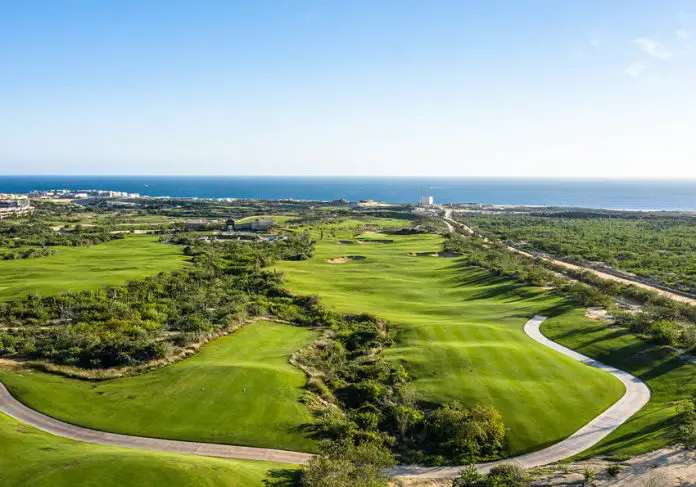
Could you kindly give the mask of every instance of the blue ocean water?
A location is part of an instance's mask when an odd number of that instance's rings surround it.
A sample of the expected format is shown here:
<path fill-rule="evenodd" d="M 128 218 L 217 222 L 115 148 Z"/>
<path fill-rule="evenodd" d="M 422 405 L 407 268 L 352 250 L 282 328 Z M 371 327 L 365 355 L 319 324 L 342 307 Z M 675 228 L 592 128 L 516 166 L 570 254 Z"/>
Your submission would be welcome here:
<path fill-rule="evenodd" d="M 619 209 L 654 210 L 696 210 L 696 180 L 667 181 L 623 180 L 517 179 L 361 177 L 248 177 L 219 176 L 215 177 L 177 176 L 0 176 L 0 192 L 24 193 L 44 189 L 106 189 L 139 193 L 152 196 L 215 198 L 228 197 L 266 199 L 334 200 L 343 198 L 353 201 L 370 199 L 391 202 L 416 202 L 421 195 L 433 195 L 437 203 L 479 203 Z"/>

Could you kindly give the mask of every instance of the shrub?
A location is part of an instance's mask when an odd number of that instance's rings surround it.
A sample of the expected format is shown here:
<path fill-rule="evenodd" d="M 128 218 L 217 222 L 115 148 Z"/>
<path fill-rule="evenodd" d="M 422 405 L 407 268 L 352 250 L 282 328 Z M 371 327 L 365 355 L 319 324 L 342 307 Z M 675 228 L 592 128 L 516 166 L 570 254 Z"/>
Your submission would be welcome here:
<path fill-rule="evenodd" d="M 616 464 L 612 464 L 607 467 L 607 472 L 611 477 L 615 478 L 622 472 L 624 468 L 620 465 Z"/>
<path fill-rule="evenodd" d="M 303 470 L 302 485 L 309 487 L 386 487 L 389 482 L 387 474 L 387 469 L 395 464 L 392 454 L 383 444 L 373 441 L 365 442 L 357 445 L 351 441 L 343 441 L 324 444 L 323 453 L 313 458 Z"/>
<path fill-rule="evenodd" d="M 594 469 L 587 468 L 583 473 L 583 485 L 587 485 L 593 483 L 597 478 L 597 473 Z"/>
<path fill-rule="evenodd" d="M 477 487 L 483 484 L 483 477 L 477 470 L 475 464 L 471 464 L 467 466 L 453 482 L 452 487 Z"/>
<path fill-rule="evenodd" d="M 524 487 L 528 485 L 528 476 L 524 468 L 514 464 L 502 464 L 493 467 L 487 476 L 485 485 L 491 487 Z"/>
<path fill-rule="evenodd" d="M 505 427 L 499 412 L 490 406 L 477 406 L 472 409 L 464 409 L 461 404 L 456 403 L 446 404 L 434 411 L 429 419 L 430 433 L 435 444 L 460 456 L 465 456 L 472 460 L 482 455 L 491 455 L 496 453 L 502 448 L 505 436 Z"/>

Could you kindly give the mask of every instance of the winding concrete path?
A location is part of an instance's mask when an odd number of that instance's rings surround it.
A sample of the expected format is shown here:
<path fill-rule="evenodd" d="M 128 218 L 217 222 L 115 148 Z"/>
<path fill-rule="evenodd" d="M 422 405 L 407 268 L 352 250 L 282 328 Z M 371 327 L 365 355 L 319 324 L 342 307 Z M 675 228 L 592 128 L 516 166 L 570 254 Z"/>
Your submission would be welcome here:
<path fill-rule="evenodd" d="M 228 445 L 170 440 L 124 435 L 93 430 L 65 423 L 31 409 L 14 398 L 0 381 L 0 411 L 20 421 L 45 432 L 70 439 L 97 444 L 176 453 L 240 459 L 263 460 L 301 465 L 307 463 L 312 456 L 306 453 Z M 618 427 L 644 406 L 650 398 L 650 390 L 643 382 L 627 373 L 587 357 L 552 341 L 542 335 L 540 327 L 546 317 L 536 316 L 525 324 L 524 330 L 527 335 L 541 344 L 588 365 L 609 372 L 620 380 L 627 387 L 623 397 L 603 413 L 565 440 L 539 451 L 498 462 L 479 465 L 480 470 L 485 472 L 498 463 L 515 462 L 525 467 L 535 467 L 558 461 L 584 451 L 594 445 Z M 395 477 L 448 478 L 456 477 L 464 467 L 435 467 L 397 466 L 389 472 Z"/>
<path fill-rule="evenodd" d="M 238 459 L 263 460 L 295 464 L 304 464 L 311 458 L 311 454 L 289 451 L 218 444 L 171 440 L 116 434 L 84 428 L 57 420 L 27 407 L 12 396 L 0 381 L 0 411 L 21 422 L 51 434 L 65 438 L 97 444 L 175 453 Z"/>
<path fill-rule="evenodd" d="M 504 463 L 516 463 L 526 468 L 536 467 L 559 461 L 585 451 L 603 439 L 641 409 L 649 400 L 651 396 L 650 390 L 645 383 L 630 374 L 585 356 L 548 339 L 541 333 L 540 328 L 546 317 L 536 315 L 525 324 L 524 331 L 532 339 L 545 346 L 585 364 L 610 373 L 624 384 L 626 390 L 622 398 L 582 428 L 566 439 L 542 450 L 496 462 L 479 465 L 479 470 L 485 472 L 497 464 Z M 429 467 L 399 466 L 392 470 L 393 477 L 452 478 L 458 476 L 463 467 Z"/>

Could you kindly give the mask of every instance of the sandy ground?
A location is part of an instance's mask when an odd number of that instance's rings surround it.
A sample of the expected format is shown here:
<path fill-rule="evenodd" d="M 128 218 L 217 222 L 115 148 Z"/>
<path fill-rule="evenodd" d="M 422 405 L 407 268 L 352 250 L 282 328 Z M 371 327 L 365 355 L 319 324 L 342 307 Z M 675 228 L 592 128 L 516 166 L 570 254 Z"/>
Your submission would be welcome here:
<path fill-rule="evenodd" d="M 548 256 L 537 256 L 523 250 L 508 246 L 508 250 L 525 256 L 531 259 L 539 258 L 543 260 L 568 269 L 579 271 L 587 271 L 602 279 L 618 282 L 622 284 L 631 285 L 656 292 L 661 295 L 680 302 L 696 305 L 696 299 L 691 298 L 667 291 L 636 281 L 619 277 L 591 268 L 565 262 Z M 473 229 L 459 222 L 451 221 L 457 224 L 467 232 L 471 234 L 476 234 Z M 446 210 L 444 219 L 445 223 L 450 223 L 446 220 L 450 219 L 451 210 Z M 479 237 L 484 238 L 484 242 L 489 240 L 482 236 L 477 234 Z"/>
<path fill-rule="evenodd" d="M 696 453 L 674 448 L 666 448 L 635 457 L 627 461 L 617 463 L 623 467 L 623 471 L 614 478 L 607 473 L 607 467 L 613 463 L 602 460 L 593 460 L 532 470 L 530 472 L 533 477 L 531 485 L 536 487 L 549 486 L 559 487 L 574 486 L 583 486 L 583 473 L 587 468 L 596 471 L 599 478 L 590 485 L 597 487 L 696 487 Z M 436 479 L 417 479 L 401 478 L 390 483 L 394 487 L 448 487 L 452 485 L 452 480 Z"/>
<path fill-rule="evenodd" d="M 605 323 L 610 324 L 615 322 L 614 318 L 610 315 L 606 309 L 598 307 L 590 307 L 586 309 L 585 316 L 591 319 Z"/>
<path fill-rule="evenodd" d="M 367 257 L 361 256 L 344 256 L 342 257 L 334 258 L 330 259 L 327 259 L 327 262 L 331 264 L 343 264 L 351 261 L 362 260 L 363 260 Z"/>

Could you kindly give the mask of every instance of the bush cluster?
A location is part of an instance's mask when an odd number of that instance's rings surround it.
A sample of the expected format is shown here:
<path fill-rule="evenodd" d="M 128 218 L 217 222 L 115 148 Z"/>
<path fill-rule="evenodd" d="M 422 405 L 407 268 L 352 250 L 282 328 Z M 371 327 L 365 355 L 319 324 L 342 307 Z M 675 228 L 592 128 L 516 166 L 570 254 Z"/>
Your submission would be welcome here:
<path fill-rule="evenodd" d="M 226 330 L 248 316 L 273 314 L 282 318 L 299 319 L 304 315 L 301 303 L 281 287 L 282 276 L 264 268 L 278 258 L 289 258 L 296 254 L 305 255 L 312 251 L 308 242 L 286 243 L 282 246 L 236 242 L 222 245 L 191 247 L 192 265 L 182 270 L 132 281 L 123 286 L 76 293 L 70 292 L 48 297 L 31 295 L 0 304 L 0 323 L 6 324 L 0 330 L 0 355 L 44 359 L 54 363 L 87 368 L 101 368 L 136 365 L 165 357 L 174 350 L 199 341 L 209 334 Z"/>

